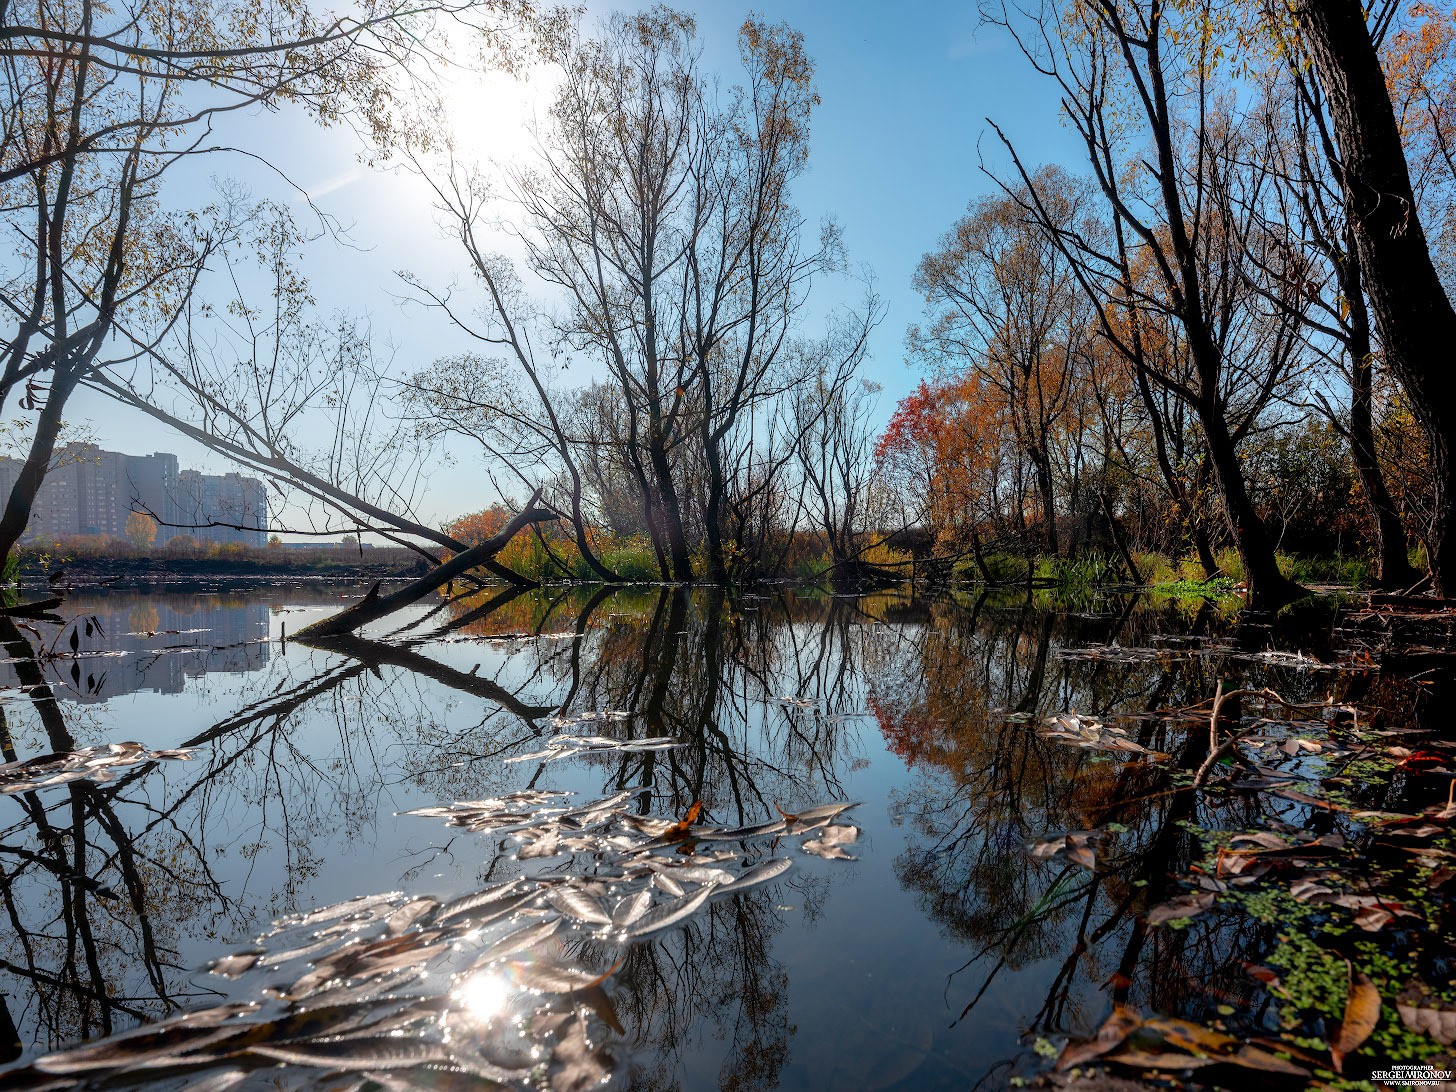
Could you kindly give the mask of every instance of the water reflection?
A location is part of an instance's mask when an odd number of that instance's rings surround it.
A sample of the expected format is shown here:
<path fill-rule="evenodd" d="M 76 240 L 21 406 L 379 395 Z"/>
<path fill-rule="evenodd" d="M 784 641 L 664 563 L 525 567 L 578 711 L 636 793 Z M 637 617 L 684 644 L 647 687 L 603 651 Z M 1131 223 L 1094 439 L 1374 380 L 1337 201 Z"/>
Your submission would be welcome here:
<path fill-rule="evenodd" d="M 65 700 L 100 704 L 131 693 L 181 694 L 195 680 L 209 674 L 244 674 L 265 669 L 271 656 L 270 623 L 276 610 L 298 610 L 302 605 L 338 603 L 339 588 L 320 587 L 294 589 L 287 597 L 270 590 L 209 593 L 124 591 L 75 593 L 65 598 L 64 618 L 82 620 L 79 627 L 60 628 L 58 615 L 45 616 L 27 632 L 34 649 L 67 653 L 59 658 L 42 656 L 39 661 L 44 678 Z M 13 652 L 9 662 L 0 662 L 0 694 L 26 684 Z M 73 651 L 67 643 L 74 628 L 78 643 Z"/>
<path fill-rule="evenodd" d="M 1262 655 L 1275 638 L 1234 631 L 1207 607 L 1191 615 L 1121 600 L 1078 613 L 1015 601 L 784 592 L 763 596 L 639 588 L 478 593 L 429 604 L 384 629 L 315 649 L 267 643 L 271 626 L 337 602 L 337 591 L 168 600 L 104 594 L 70 599 L 67 616 L 97 615 L 104 631 L 79 651 L 112 663 L 105 684 L 77 693 L 69 659 L 43 655 L 63 628 L 0 623 L 14 694 L 0 710 L 6 762 L 127 739 L 192 750 L 191 761 L 136 761 L 104 781 L 83 778 L 6 797 L 0 834 L 0 884 L 11 929 L 0 943 L 1 1032 L 13 1058 L 220 1001 L 250 998 L 277 980 L 248 966 L 237 978 L 197 972 L 222 951 L 247 948 L 274 920 L 347 898 L 391 891 L 390 916 L 412 904 L 406 935 L 427 936 L 448 900 L 520 878 L 537 885 L 524 925 L 562 913 L 576 923 L 552 940 L 555 961 L 612 974 L 530 1025 L 552 1041 L 554 1075 L 571 1055 L 588 1075 L 603 1049 L 624 1088 L 994 1087 L 1034 1065 L 1037 1034 L 1093 1029 L 1114 1002 L 1200 1019 L 1253 994 L 1237 965 L 1270 945 L 1270 928 L 1224 916 L 1182 931 L 1150 930 L 1140 914 L 1177 893 L 1172 883 L 1202 852 L 1190 826 L 1229 827 L 1294 818 L 1262 798 L 1178 792 L 1167 769 L 1043 739 L 1035 725 L 1067 710 L 1126 716 L 1130 739 L 1193 763 L 1207 738 L 1159 712 L 1204 702 L 1220 677 L 1273 686 L 1292 701 L 1331 696 L 1378 706 L 1396 723 L 1418 706 L 1417 689 L 1377 675 Z M 629 944 L 552 902 L 553 885 L 580 880 L 610 920 L 630 894 L 603 854 L 558 828 L 547 845 L 540 829 L 399 814 L 455 801 L 524 800 L 550 789 L 603 799 L 648 832 L 701 804 L 700 824 L 747 829 L 813 802 L 863 800 L 853 861 L 820 860 L 793 841 L 793 870 L 749 889 L 713 893 L 661 935 Z M 441 934 L 440 970 L 411 993 L 411 1020 L 486 1027 L 516 1002 L 494 965 L 470 971 L 460 960 L 497 940 L 489 931 L 468 941 Z M 1099 829 L 1097 872 L 1025 848 L 1038 837 Z M 772 831 L 687 867 L 749 870 L 778 851 L 784 824 Z M 158 629 L 201 630 L 214 651 L 143 656 Z M 663 749 L 552 747 L 561 736 L 677 742 Z M 652 888 L 660 906 L 698 890 Z"/>

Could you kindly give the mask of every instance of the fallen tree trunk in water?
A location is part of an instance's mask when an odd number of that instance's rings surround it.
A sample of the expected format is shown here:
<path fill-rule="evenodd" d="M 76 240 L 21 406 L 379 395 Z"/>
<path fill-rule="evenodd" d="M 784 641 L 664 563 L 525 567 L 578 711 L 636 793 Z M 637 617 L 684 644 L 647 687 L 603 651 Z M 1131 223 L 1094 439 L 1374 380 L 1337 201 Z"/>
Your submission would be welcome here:
<path fill-rule="evenodd" d="M 490 560 L 521 530 L 530 524 L 559 518 L 553 510 L 535 507 L 540 494 L 538 489 L 522 509 L 497 535 L 456 555 L 430 572 L 387 595 L 378 595 L 378 584 L 359 602 L 336 614 L 300 629 L 293 639 L 310 641 L 349 634 L 412 603 L 438 589 L 469 570 L 483 565 Z"/>

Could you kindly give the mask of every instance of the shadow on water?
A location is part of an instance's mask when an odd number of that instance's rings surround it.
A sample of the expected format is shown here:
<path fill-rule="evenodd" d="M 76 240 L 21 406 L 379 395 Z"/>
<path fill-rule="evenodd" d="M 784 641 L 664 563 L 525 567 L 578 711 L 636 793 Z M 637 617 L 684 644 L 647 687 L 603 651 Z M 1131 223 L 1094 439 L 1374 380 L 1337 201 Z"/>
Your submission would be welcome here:
<path fill-rule="evenodd" d="M 1447 781 L 1373 775 L 1346 786 L 1341 809 L 1299 801 L 1298 785 L 1350 774 L 1362 756 L 1298 726 L 1250 700 L 1222 709 L 1230 724 L 1257 723 L 1276 749 L 1195 792 L 1188 781 L 1209 751 L 1208 702 L 1218 686 L 1275 690 L 1286 703 L 1360 708 L 1365 728 L 1399 732 L 1438 724 L 1443 678 L 1394 679 L 1324 623 L 1295 636 L 1244 628 L 1216 611 L 1117 598 L 1068 606 L 997 598 L 627 588 L 490 592 L 439 600 L 368 633 L 311 649 L 277 639 L 337 604 L 337 593 L 74 597 L 60 626 L 2 619 L 0 888 L 10 929 L 0 943 L 0 1031 L 14 1086 L 175 1083 L 361 1086 L 432 1085 L 668 1088 L 993 1088 L 1043 1073 L 1114 1013 L 1183 1021 L 1246 1044 L 1281 1030 L 1277 988 L 1251 973 L 1280 945 L 1281 927 L 1209 869 L 1210 832 L 1278 831 L 1286 859 L 1310 836 L 1356 845 L 1363 814 L 1438 804 Z M 1318 1067 L 1284 1051 L 1268 1066 L 1227 1063 L 1261 1080 L 1304 1083 Z M 1236 791 L 1238 778 L 1262 777 L 1286 792 Z"/>

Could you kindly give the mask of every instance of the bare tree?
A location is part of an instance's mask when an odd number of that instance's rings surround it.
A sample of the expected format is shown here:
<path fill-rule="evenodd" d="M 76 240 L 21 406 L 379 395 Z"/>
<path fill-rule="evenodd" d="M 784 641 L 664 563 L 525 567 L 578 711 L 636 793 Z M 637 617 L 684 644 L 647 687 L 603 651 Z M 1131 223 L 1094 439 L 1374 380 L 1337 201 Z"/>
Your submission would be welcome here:
<path fill-rule="evenodd" d="M 509 174 L 509 195 L 523 214 L 524 265 L 561 303 L 551 312 L 531 301 L 510 263 L 486 250 L 481 234 L 493 194 L 480 175 L 451 160 L 440 172 L 420 162 L 486 293 L 478 318 L 466 314 L 447 292 L 416 287 L 489 348 L 471 365 L 476 384 L 423 373 L 412 381 L 431 419 L 480 439 L 487 455 L 529 484 L 557 483 L 588 561 L 587 508 L 611 505 L 619 522 L 623 484 L 631 488 L 665 580 L 693 579 L 692 539 L 703 542 L 708 577 L 729 580 L 737 552 L 727 533 L 744 522 L 743 503 L 768 493 L 734 482 L 760 461 L 765 422 L 776 401 L 813 382 L 817 371 L 799 350 L 806 300 L 814 275 L 837 267 L 841 248 L 831 224 L 811 247 L 789 189 L 807 162 L 809 119 L 818 100 L 800 34 L 750 18 L 739 35 L 747 84 L 721 95 L 700 70 L 693 21 L 680 13 L 656 7 L 647 13 L 610 20 L 597 39 L 571 38 L 556 53 L 564 82 L 539 141 L 538 163 Z M 587 393 L 560 389 L 546 353 L 604 372 Z"/>
<path fill-rule="evenodd" d="M 940 248 L 922 258 L 914 281 L 932 314 L 930 325 L 911 328 L 910 350 L 942 372 L 975 371 L 1004 407 L 1015 439 L 1033 469 L 1046 548 L 1058 554 L 1056 438 L 1073 408 L 1076 367 L 1092 329 L 1072 269 L 1057 242 L 1025 215 L 1026 195 L 979 199 L 942 239 Z M 1049 213 L 1063 224 L 1079 219 L 1084 202 L 1076 182 L 1054 169 L 1043 169 L 1035 179 Z"/>
<path fill-rule="evenodd" d="M 1300 594 L 1300 589 L 1279 572 L 1272 536 L 1261 519 L 1239 465 L 1240 426 L 1231 419 L 1231 402 L 1239 389 L 1254 403 L 1268 400 L 1287 371 L 1293 353 L 1288 327 L 1228 306 L 1249 289 L 1238 265 L 1236 238 L 1242 229 L 1232 197 L 1235 187 L 1260 184 L 1258 179 L 1235 175 L 1222 147 L 1237 139 L 1238 118 L 1217 116 L 1213 95 L 1223 40 L 1209 3 L 1168 6 L 1157 0 L 1134 4 L 1105 0 L 1071 0 L 1026 12 L 998 4 L 988 15 L 1012 32 L 1037 70 L 1058 83 L 1064 108 L 1086 148 L 1089 165 L 1106 202 L 1116 246 L 1105 250 L 1053 219 L 1030 174 L 1011 149 L 1021 181 L 1032 192 L 1029 208 L 1078 260 L 1081 283 L 1097 309 L 1100 332 L 1158 384 L 1184 400 L 1196 415 L 1230 534 L 1242 558 L 1250 607 L 1269 610 Z M 1188 367 L 1184 376 L 1156 367 L 1115 318 L 1115 308 L 1172 319 Z"/>
<path fill-rule="evenodd" d="M 99 5 L 89 0 L 39 1 L 0 8 L 0 66 L 6 94 L 0 109 L 0 183 L 4 224 L 13 244 L 0 268 L 0 296 L 10 324 L 0 345 L 0 407 L 12 398 L 37 417 L 28 454 L 0 517 L 0 553 L 9 554 L 22 535 L 57 442 L 70 396 L 82 382 L 108 383 L 117 371 L 150 360 L 184 315 L 205 268 L 238 235 L 237 204 L 226 199 L 204 209 L 169 211 L 160 198 L 164 180 L 175 165 L 192 156 L 232 150 L 211 143 L 211 125 L 224 114 L 251 106 L 303 105 L 322 125 L 346 120 L 377 136 L 406 116 L 399 93 L 414 82 L 410 66 L 433 56 L 436 20 L 444 16 L 492 36 L 532 14 L 529 5 L 511 0 L 468 0 L 370 6 L 357 14 L 321 15 L 298 3 L 258 0 L 217 8 L 187 0 Z"/>
<path fill-rule="evenodd" d="M 1308 274 L 1301 311 L 1312 352 L 1331 357 L 1344 384 L 1348 386 L 1348 406 L 1336 409 L 1319 389 L 1312 394 L 1330 422 L 1347 439 L 1374 529 L 1378 583 L 1389 588 L 1409 588 L 1421 577 L 1407 558 L 1407 532 L 1379 461 L 1374 430 L 1375 382 L 1378 352 L 1354 237 L 1339 184 L 1339 156 L 1330 130 L 1327 109 L 1317 85 L 1296 57 L 1285 53 L 1265 93 L 1267 139 L 1261 153 L 1277 168 L 1273 177 L 1279 195 L 1267 230 L 1285 245 L 1309 253 Z M 1268 297 L 1278 303 L 1277 292 Z"/>

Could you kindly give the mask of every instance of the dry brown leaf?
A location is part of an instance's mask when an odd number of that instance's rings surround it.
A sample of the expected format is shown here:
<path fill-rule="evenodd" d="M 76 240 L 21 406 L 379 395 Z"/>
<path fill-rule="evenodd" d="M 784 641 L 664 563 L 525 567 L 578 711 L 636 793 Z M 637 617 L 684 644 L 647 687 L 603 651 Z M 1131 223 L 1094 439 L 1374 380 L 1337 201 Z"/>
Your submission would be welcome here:
<path fill-rule="evenodd" d="M 1105 1060 L 1117 1064 L 1151 1070 L 1181 1071 L 1219 1063 L 1223 1059 L 1211 1057 L 1200 1057 L 1183 1053 L 1161 1052 L 1149 1052 L 1138 1049 L 1130 1049 L 1106 1055 Z"/>
<path fill-rule="evenodd" d="M 1351 967 L 1346 1007 L 1337 1036 L 1331 1046 L 1331 1055 L 1337 1072 L 1342 1072 L 1345 1058 L 1358 1049 L 1372 1034 L 1378 1022 L 1381 1008 L 1380 994 L 1369 978 Z"/>
<path fill-rule="evenodd" d="M 716 890 L 716 885 L 709 884 L 701 888 L 692 895 L 675 902 L 659 907 L 645 914 L 627 930 L 629 936 L 634 938 L 641 937 L 672 925 L 694 913 Z"/>
<path fill-rule="evenodd" d="M 1409 1029 L 1428 1036 L 1443 1046 L 1450 1046 L 1456 1042 L 1456 1006 L 1432 996 L 1418 985 L 1413 985 L 1402 992 L 1396 1000 L 1396 1009 L 1403 1025 Z"/>
<path fill-rule="evenodd" d="M 1162 1035 L 1165 1041 L 1182 1049 L 1217 1055 L 1227 1054 L 1229 1049 L 1238 1042 L 1233 1037 L 1185 1020 L 1168 1017 L 1154 1017 L 1145 1022 L 1145 1027 Z"/>
<path fill-rule="evenodd" d="M 1080 1042 L 1067 1041 L 1056 1061 L 1056 1070 L 1065 1071 L 1102 1056 L 1116 1048 L 1135 1030 L 1141 1026 L 1142 1020 L 1136 1010 L 1119 1004 L 1114 1006 L 1113 1011 L 1100 1027 L 1094 1038 Z"/>
<path fill-rule="evenodd" d="M 409 900 L 387 918 L 387 929 L 390 934 L 396 935 L 402 933 L 414 924 L 427 924 L 429 919 L 440 905 L 437 900 L 427 895 Z"/>
<path fill-rule="evenodd" d="M 1146 914 L 1147 923 L 1151 926 L 1159 925 L 1171 920 L 1188 919 L 1203 913 L 1212 908 L 1216 899 L 1215 893 L 1210 891 L 1186 893 L 1152 908 Z"/>
<path fill-rule="evenodd" d="M 249 1050 L 252 1054 L 287 1064 L 350 1071 L 416 1066 L 449 1061 L 449 1054 L 442 1045 L 424 1039 L 392 1036 L 295 1042 L 254 1046 Z"/>
<path fill-rule="evenodd" d="M 771 880 L 781 875 L 792 866 L 792 860 L 788 858 L 774 858 L 751 867 L 727 884 L 722 886 L 721 891 L 737 890 Z"/>
<path fill-rule="evenodd" d="M 261 948 L 233 953 L 219 958 L 208 965 L 206 969 L 211 973 L 226 978 L 234 978 L 251 969 L 265 953 Z"/>
<path fill-rule="evenodd" d="M 1309 1077 L 1309 1070 L 1255 1046 L 1244 1045 L 1228 1059 L 1232 1063 L 1247 1068 L 1290 1076 Z"/>
<path fill-rule="evenodd" d="M 587 1031 L 585 1019 L 579 1016 L 557 1043 L 552 1054 L 553 1065 L 550 1080 L 552 1092 L 586 1092 L 601 1085 L 610 1072 L 610 1058 L 604 1051 L 592 1048 L 587 1038 Z"/>
<path fill-rule="evenodd" d="M 595 924 L 612 924 L 612 919 L 602 906 L 599 901 L 573 886 L 561 884 L 547 893 L 546 898 L 549 903 L 563 914 L 579 921 Z"/>
<path fill-rule="evenodd" d="M 514 962 L 508 965 L 513 980 L 522 987 L 545 993 L 569 993 L 599 985 L 620 967 L 620 960 L 602 974 L 580 968 L 538 960 L 531 962 Z"/>
<path fill-rule="evenodd" d="M 493 942 L 477 959 L 472 969 L 476 968 L 532 948 L 550 937 L 561 924 L 561 918 L 552 918 L 534 925 L 517 929 Z"/>

